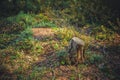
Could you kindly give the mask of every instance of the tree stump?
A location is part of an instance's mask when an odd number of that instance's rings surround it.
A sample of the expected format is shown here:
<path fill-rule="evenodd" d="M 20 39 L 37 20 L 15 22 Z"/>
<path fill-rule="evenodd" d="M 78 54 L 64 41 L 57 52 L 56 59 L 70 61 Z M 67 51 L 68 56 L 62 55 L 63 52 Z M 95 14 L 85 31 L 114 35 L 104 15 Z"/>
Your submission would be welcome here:
<path fill-rule="evenodd" d="M 85 48 L 84 50 L 85 42 L 81 39 L 80 39 L 77 37 L 73 37 L 70 41 L 68 48 L 69 57 L 71 62 L 71 64 L 76 64 L 84 62 L 84 52 Z"/>

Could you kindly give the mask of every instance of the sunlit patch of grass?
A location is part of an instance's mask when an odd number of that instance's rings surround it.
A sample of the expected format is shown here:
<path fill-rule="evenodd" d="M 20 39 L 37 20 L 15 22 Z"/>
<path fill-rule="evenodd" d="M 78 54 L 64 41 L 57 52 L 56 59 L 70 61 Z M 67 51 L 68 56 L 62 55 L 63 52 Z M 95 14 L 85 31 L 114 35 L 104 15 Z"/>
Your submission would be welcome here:
<path fill-rule="evenodd" d="M 90 37 L 92 36 L 83 35 L 85 34 L 80 34 L 79 38 L 85 41 L 85 44 L 86 50 L 90 44 L 94 41 L 94 38 Z"/>
<path fill-rule="evenodd" d="M 99 26 L 93 29 L 92 33 L 95 37 L 96 40 L 107 40 L 112 41 L 114 39 L 115 35 L 114 31 L 113 31 L 105 26 L 104 25 L 100 25 L 102 26 Z"/>
<path fill-rule="evenodd" d="M 93 42 L 93 38 L 89 36 L 79 33 L 74 27 L 65 27 L 63 28 L 54 29 L 56 30 L 55 33 L 57 39 L 61 41 L 59 42 L 63 43 L 61 45 L 65 44 L 63 45 L 66 46 L 67 46 L 71 38 L 72 39 L 73 37 L 77 37 L 84 40 L 86 44 L 87 47 L 89 45 L 92 40 Z"/>
<path fill-rule="evenodd" d="M 70 40 L 72 37 L 77 36 L 75 37 L 79 36 L 79 33 L 74 29 L 76 28 L 70 27 L 66 27 L 62 28 L 58 28 L 56 31 L 56 36 L 58 40 Z"/>

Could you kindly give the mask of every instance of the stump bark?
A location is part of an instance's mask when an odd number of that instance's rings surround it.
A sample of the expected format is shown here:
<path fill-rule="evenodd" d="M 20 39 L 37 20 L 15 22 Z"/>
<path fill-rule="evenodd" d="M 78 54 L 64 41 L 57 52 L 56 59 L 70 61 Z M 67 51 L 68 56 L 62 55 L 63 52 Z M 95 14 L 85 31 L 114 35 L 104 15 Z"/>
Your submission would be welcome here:
<path fill-rule="evenodd" d="M 84 52 L 85 48 L 84 50 L 85 42 L 83 40 L 77 37 L 73 37 L 70 41 L 69 43 L 68 50 L 69 56 L 71 63 L 72 64 L 76 64 L 84 62 L 84 57 L 85 59 L 84 55 Z"/>

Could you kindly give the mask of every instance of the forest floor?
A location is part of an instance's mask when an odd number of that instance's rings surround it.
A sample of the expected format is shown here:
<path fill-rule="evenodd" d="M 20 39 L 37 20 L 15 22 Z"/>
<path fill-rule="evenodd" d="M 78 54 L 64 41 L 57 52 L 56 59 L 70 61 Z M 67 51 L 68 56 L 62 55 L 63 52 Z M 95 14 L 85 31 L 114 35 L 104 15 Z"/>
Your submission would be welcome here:
<path fill-rule="evenodd" d="M 34 28 L 32 29 L 34 38 L 39 40 L 40 42 L 43 41 L 42 46 L 43 46 L 45 50 L 44 54 L 40 55 L 38 61 L 34 64 L 40 68 L 41 67 L 45 67 L 48 69 L 45 72 L 45 74 L 41 76 L 41 80 L 110 80 L 109 77 L 115 76 L 119 77 L 120 73 L 120 66 L 117 65 L 120 65 L 119 59 L 120 61 L 120 54 L 119 56 L 120 50 L 118 46 L 117 48 L 116 44 L 119 44 L 120 42 L 120 36 L 118 35 L 117 34 L 116 38 L 113 43 L 107 42 L 96 42 L 98 43 L 102 43 L 104 45 L 109 45 L 105 50 L 104 54 L 105 56 L 105 57 L 102 63 L 95 65 L 97 64 L 87 64 L 85 63 L 77 65 L 79 66 L 71 65 L 61 65 L 59 64 L 59 60 L 57 56 L 56 51 L 54 51 L 53 47 L 49 45 L 48 41 L 44 41 L 46 38 L 51 36 L 53 40 L 60 41 L 56 39 L 55 40 L 55 35 L 53 30 L 50 28 Z M 112 44 L 114 44 L 115 46 L 110 46 Z M 100 50 L 98 50 L 101 54 L 104 52 L 100 52 Z M 103 71 L 103 72 L 100 70 L 101 68 Z M 105 68 L 105 69 L 103 68 L 104 66 Z M 109 71 L 106 71 L 107 70 Z"/>
<path fill-rule="evenodd" d="M 41 15 L 19 14 L 17 15 L 12 17 L 8 17 L 4 22 L 4 20 L 0 22 L 0 75 L 0 80 L 120 80 L 120 34 L 119 34 L 106 26 L 101 25 L 93 27 L 90 26 L 92 25 L 87 25 L 79 27 L 76 27 L 69 24 L 65 22 L 67 24 L 60 23 L 59 21 L 55 22 L 48 19 L 50 18 L 42 14 Z M 72 37 L 78 37 L 84 40 L 86 44 L 85 57 L 85 62 L 77 65 L 66 64 L 68 60 L 65 58 L 68 57 L 67 48 L 69 44 L 69 42 Z"/>

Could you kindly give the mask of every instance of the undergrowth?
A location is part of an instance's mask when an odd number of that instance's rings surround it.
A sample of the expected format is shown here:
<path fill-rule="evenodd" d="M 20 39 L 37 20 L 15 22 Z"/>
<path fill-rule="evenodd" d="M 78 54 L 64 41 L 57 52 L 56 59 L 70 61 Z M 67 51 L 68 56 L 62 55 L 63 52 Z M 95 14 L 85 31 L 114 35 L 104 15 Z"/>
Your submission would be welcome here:
<path fill-rule="evenodd" d="M 98 40 L 103 41 L 108 40 L 112 41 L 113 38 L 114 40 L 114 32 L 111 30 L 102 25 L 98 27 L 94 28 L 94 26 L 91 31 L 90 35 L 84 34 L 86 30 L 86 27 L 82 28 L 84 29 L 82 33 L 82 31 L 80 28 L 70 27 L 72 26 L 63 27 L 63 26 L 58 28 L 57 25 L 50 20 L 49 17 L 41 13 L 36 15 L 34 14 L 26 14 L 22 12 L 18 14 L 19 15 L 8 17 L 5 21 L 9 23 L 7 23 L 1 24 L 0 27 L 1 30 L 0 33 L 0 75 L 1 73 L 0 79 L 4 80 L 5 79 L 12 79 L 27 80 L 31 80 L 35 79 L 36 80 L 41 79 L 46 73 L 51 71 L 51 69 L 47 69 L 47 68 L 43 66 L 39 67 L 34 66 L 34 63 L 39 60 L 39 56 L 47 52 L 44 50 L 48 50 L 44 47 L 43 48 L 42 42 L 39 41 L 33 38 L 33 34 L 31 30 L 33 28 L 39 27 L 43 27 L 52 28 L 55 33 L 53 40 L 49 39 L 45 42 L 49 45 L 48 48 L 52 49 L 53 52 L 56 53 L 57 57 L 59 60 L 60 65 L 65 65 L 69 64 L 69 59 L 65 58 L 69 55 L 68 54 L 65 48 L 66 47 L 68 47 L 69 42 L 72 37 L 78 37 L 84 40 L 86 45 L 85 47 L 86 49 L 87 50 L 94 40 Z M 104 57 L 103 56 L 103 55 L 90 51 L 86 51 L 85 53 L 86 59 L 87 59 L 85 64 L 97 64 L 101 63 Z M 73 80 L 75 79 L 74 74 L 72 77 L 71 75 L 71 80 Z M 85 66 L 84 64 L 80 64 L 79 66 L 81 65 Z M 88 26 L 87 29 L 90 27 L 90 28 L 92 27 Z M 87 25 L 88 24 L 84 25 L 87 26 Z"/>

